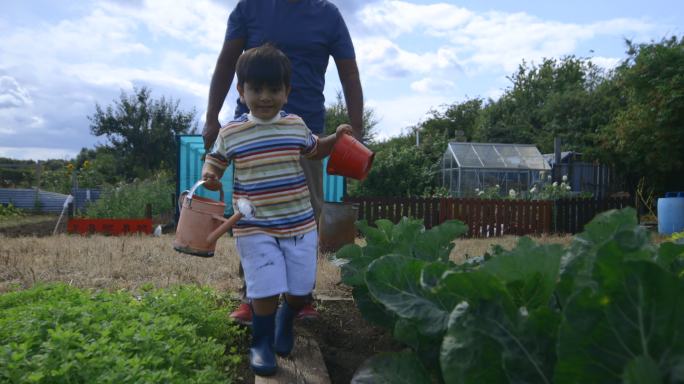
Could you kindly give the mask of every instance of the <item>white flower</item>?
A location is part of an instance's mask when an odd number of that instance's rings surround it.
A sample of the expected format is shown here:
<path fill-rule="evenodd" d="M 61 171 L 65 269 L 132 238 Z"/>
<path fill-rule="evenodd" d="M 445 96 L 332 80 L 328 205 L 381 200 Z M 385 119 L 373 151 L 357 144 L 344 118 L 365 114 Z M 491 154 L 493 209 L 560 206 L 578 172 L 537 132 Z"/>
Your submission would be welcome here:
<path fill-rule="evenodd" d="M 498 189 L 501 187 L 499 186 L 501 185 L 497 184 L 494 186 Z"/>
<path fill-rule="evenodd" d="M 478 192 L 480 191 L 479 188 L 475 188 L 475 191 Z"/>
<path fill-rule="evenodd" d="M 558 182 L 553 182 L 552 186 L 555 187 L 559 186 L 558 185 Z"/>
<path fill-rule="evenodd" d="M 571 186 L 569 185 L 567 185 L 566 188 L 566 190 L 571 190 Z"/>
<path fill-rule="evenodd" d="M 534 188 L 530 189 L 530 193 L 535 193 L 537 191 L 536 188 L 537 187 L 532 187 Z"/>
<path fill-rule="evenodd" d="M 568 178 L 567 175 L 563 175 L 562 177 L 562 181 L 565 182 L 569 179 Z"/>
<path fill-rule="evenodd" d="M 523 306 L 519 308 L 519 312 L 521 316 L 526 317 L 529 315 L 528 311 L 526 307 Z"/>
<path fill-rule="evenodd" d="M 512 198 L 515 198 L 517 194 L 515 190 L 513 189 L 512 188 L 509 192 L 509 196 Z"/>
<path fill-rule="evenodd" d="M 484 191 L 479 191 L 478 194 L 478 196 L 481 195 L 485 194 L 484 193 Z"/>

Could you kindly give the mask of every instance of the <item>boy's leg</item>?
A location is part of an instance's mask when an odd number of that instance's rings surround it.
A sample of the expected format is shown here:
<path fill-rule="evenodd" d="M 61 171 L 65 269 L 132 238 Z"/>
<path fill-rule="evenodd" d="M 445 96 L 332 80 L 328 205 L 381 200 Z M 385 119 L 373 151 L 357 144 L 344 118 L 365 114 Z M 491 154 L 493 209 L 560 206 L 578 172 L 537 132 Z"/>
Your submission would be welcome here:
<path fill-rule="evenodd" d="M 250 367 L 255 374 L 263 376 L 268 376 L 272 375 L 276 372 L 277 366 L 273 345 L 275 338 L 275 312 L 278 300 L 278 295 L 270 297 L 252 300 L 252 308 L 253 312 L 252 321 L 252 339 L 249 354 Z"/>
<path fill-rule="evenodd" d="M 273 237 L 261 234 L 246 236 L 241 236 L 236 239 L 236 245 L 244 271 L 247 288 L 247 297 L 252 301 L 252 342 L 250 348 L 250 366 L 255 374 L 267 376 L 276 373 L 276 361 L 273 346 L 275 331 L 275 313 L 280 293 L 287 291 L 286 267 L 283 254 L 280 248 L 279 240 Z"/>
<path fill-rule="evenodd" d="M 287 356 L 291 351 L 294 345 L 293 320 L 309 300 L 310 293 L 313 288 L 316 276 L 318 239 L 317 231 L 313 230 L 303 235 L 281 240 L 280 243 L 286 265 L 288 290 L 282 303 L 276 314 L 276 327 L 274 348 L 276 353 L 282 356 Z"/>
<path fill-rule="evenodd" d="M 324 201 L 323 184 L 323 171 L 322 160 L 309 160 L 302 157 L 300 161 L 302 167 L 306 178 L 310 194 L 310 198 L 313 209 L 316 222 L 319 224 L 320 215 L 323 208 Z M 312 295 L 309 295 L 307 304 L 298 312 L 298 318 L 315 318 L 319 316 L 317 312 L 312 305 L 313 301 Z"/>

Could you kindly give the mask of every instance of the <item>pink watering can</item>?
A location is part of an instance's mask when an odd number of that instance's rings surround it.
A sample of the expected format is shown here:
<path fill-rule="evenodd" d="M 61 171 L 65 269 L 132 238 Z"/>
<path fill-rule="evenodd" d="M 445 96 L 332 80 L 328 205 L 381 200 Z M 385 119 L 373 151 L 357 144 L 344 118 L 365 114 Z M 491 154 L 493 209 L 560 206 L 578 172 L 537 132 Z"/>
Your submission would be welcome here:
<path fill-rule="evenodd" d="M 220 186 L 220 200 L 218 201 L 195 195 L 196 189 L 206 181 L 200 180 L 193 185 L 190 190 L 185 191 L 179 196 L 180 215 L 173 244 L 175 250 L 179 252 L 204 257 L 213 257 L 217 240 L 243 217 L 249 219 L 254 216 L 255 208 L 249 200 L 240 198 L 237 202 L 236 212 L 229 219 L 223 216 L 225 209 L 223 186 Z"/>

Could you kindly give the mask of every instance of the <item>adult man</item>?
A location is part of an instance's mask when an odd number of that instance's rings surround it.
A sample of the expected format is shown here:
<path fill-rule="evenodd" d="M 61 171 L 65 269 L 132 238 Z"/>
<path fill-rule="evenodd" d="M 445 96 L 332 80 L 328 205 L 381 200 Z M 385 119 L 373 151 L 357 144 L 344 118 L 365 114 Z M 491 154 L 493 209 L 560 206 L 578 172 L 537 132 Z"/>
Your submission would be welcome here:
<path fill-rule="evenodd" d="M 292 90 L 283 109 L 287 112 L 299 115 L 314 134 L 323 135 L 325 108 L 323 92 L 326 72 L 330 56 L 334 58 L 342 87 L 354 136 L 362 138 L 363 94 L 354 49 L 347 27 L 337 7 L 326 0 L 240 0 L 230 15 L 225 40 L 217 61 L 210 88 L 205 127 L 203 133 L 205 148 L 209 149 L 216 139 L 220 128 L 218 115 L 234 78 L 236 61 L 243 51 L 267 43 L 272 43 L 286 54 L 292 63 Z M 322 161 L 303 161 L 302 165 L 311 194 L 311 202 L 317 220 L 320 213 L 323 201 Z M 251 319 L 251 309 L 244 303 L 230 316 L 238 321 L 248 323 Z M 310 304 L 299 312 L 300 317 L 317 316 Z M 234 115 L 238 116 L 248 111 L 246 106 L 238 100 Z"/>

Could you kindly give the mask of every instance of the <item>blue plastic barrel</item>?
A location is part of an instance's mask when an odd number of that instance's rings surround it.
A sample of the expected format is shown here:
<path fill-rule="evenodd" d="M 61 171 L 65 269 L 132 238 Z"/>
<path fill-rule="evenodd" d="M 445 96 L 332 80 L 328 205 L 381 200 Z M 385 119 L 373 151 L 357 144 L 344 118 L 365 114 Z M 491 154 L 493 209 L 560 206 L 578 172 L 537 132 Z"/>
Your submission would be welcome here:
<path fill-rule="evenodd" d="M 667 192 L 664 198 L 659 198 L 657 203 L 658 221 L 658 233 L 665 235 L 669 235 L 673 233 L 684 231 L 684 193 L 680 192 Z"/>

